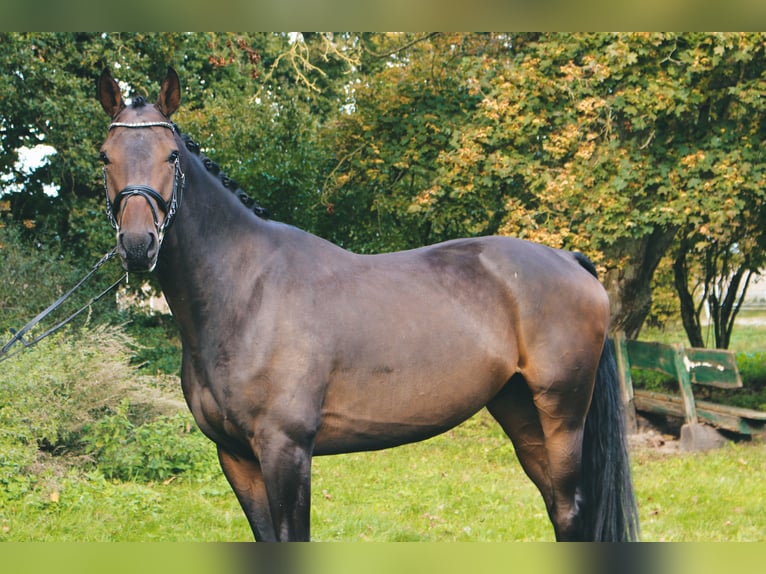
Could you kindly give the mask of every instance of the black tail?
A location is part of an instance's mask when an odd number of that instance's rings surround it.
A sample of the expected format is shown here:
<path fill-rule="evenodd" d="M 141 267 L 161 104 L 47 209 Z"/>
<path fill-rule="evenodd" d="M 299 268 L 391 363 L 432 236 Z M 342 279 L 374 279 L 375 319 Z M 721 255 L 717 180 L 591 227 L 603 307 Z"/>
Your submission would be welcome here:
<path fill-rule="evenodd" d="M 589 539 L 596 541 L 625 542 L 638 540 L 640 534 L 638 512 L 632 481 L 626 439 L 625 422 L 613 342 L 607 339 L 599 364 L 592 401 L 585 425 L 583 449 L 583 502 L 582 521 L 583 534 Z"/>

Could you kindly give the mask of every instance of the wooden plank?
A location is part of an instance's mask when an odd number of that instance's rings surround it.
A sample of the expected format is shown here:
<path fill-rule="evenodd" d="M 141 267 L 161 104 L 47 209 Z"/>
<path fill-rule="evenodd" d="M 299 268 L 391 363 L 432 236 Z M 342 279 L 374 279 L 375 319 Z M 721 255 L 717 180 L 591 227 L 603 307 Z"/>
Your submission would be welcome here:
<path fill-rule="evenodd" d="M 685 411 L 683 402 L 680 397 L 650 391 L 634 390 L 634 403 L 637 410 L 643 412 L 675 416 L 685 418 Z"/>
<path fill-rule="evenodd" d="M 676 377 L 676 370 L 675 366 L 676 362 L 675 350 L 672 346 L 659 343 L 633 340 L 628 340 L 626 343 L 631 367 L 658 371 Z"/>
<path fill-rule="evenodd" d="M 759 411 L 725 406 L 699 400 L 696 404 L 696 412 L 700 419 L 716 427 L 746 435 L 762 435 L 766 426 L 766 413 Z M 635 390 L 634 395 L 635 408 L 639 411 L 685 418 L 686 413 L 683 401 L 681 397 L 649 391 Z"/>
<path fill-rule="evenodd" d="M 686 368 L 684 350 L 682 345 L 669 345 L 653 342 L 635 341 L 627 341 L 628 354 L 631 367 L 649 369 L 661 372 L 673 377 L 678 383 L 684 409 L 683 414 L 687 423 L 693 424 L 698 422 L 694 399 L 689 374 Z"/>
<path fill-rule="evenodd" d="M 668 345 L 660 343 L 630 340 L 625 342 L 629 358 L 630 365 L 635 368 L 646 369 L 662 372 L 675 378 L 677 374 L 677 348 L 681 347 L 686 357 L 684 368 L 689 374 L 692 383 L 725 388 L 742 388 L 742 382 L 737 367 L 735 353 L 729 350 L 697 348 L 684 348 L 679 345 Z"/>
<path fill-rule="evenodd" d="M 720 349 L 686 348 L 686 367 L 690 374 L 691 383 L 722 388 L 739 388 L 743 386 L 736 362 L 736 356 L 733 351 Z"/>
<path fill-rule="evenodd" d="M 730 414 L 738 417 L 756 422 L 761 422 L 766 423 L 766 412 L 750 409 L 719 404 L 706 401 L 697 401 L 697 405 L 702 405 L 707 411 Z"/>
<path fill-rule="evenodd" d="M 630 370 L 630 365 L 624 333 L 619 332 L 615 336 L 613 341 L 624 410 L 625 427 L 628 434 L 634 434 L 638 432 L 636 412 L 635 406 L 633 400 L 633 391 L 632 380 Z"/>
<path fill-rule="evenodd" d="M 697 403 L 697 411 L 700 417 L 715 426 L 724 429 L 747 435 L 755 435 L 760 434 L 763 430 L 764 426 L 763 422 L 759 423 L 751 420 L 745 419 L 735 412 L 719 408 L 722 406 L 707 402 L 701 401 Z"/>
<path fill-rule="evenodd" d="M 623 333 L 618 333 L 614 338 L 614 343 L 617 366 L 623 395 L 623 399 L 626 404 L 633 400 L 633 390 L 631 372 L 630 374 L 631 364 L 627 346 L 627 342 Z"/>
<path fill-rule="evenodd" d="M 684 403 L 686 415 L 686 422 L 690 424 L 694 424 L 698 423 L 698 417 L 689 372 L 686 367 L 686 355 L 682 345 L 678 344 L 672 346 L 674 353 L 675 368 L 679 385 L 679 391 Z"/>

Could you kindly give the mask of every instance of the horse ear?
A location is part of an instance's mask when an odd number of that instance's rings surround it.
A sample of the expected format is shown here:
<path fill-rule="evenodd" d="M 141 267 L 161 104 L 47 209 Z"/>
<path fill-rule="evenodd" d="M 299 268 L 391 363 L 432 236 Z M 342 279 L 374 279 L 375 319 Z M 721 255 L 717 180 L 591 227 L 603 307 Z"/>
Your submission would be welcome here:
<path fill-rule="evenodd" d="M 176 111 L 180 104 L 181 95 L 180 94 L 180 82 L 177 73 L 172 67 L 168 67 L 167 75 L 162 83 L 159 97 L 156 105 L 160 112 L 168 118 Z"/>
<path fill-rule="evenodd" d="M 104 110 L 109 116 L 113 118 L 125 107 L 118 84 L 113 78 L 108 68 L 104 68 L 98 81 L 98 98 Z"/>

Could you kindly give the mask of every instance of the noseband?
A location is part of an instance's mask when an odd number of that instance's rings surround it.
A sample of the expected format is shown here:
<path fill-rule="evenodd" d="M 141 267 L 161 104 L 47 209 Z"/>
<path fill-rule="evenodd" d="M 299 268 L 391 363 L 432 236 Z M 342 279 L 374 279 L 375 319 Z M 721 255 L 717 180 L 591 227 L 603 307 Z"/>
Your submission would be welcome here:
<path fill-rule="evenodd" d="M 156 231 L 158 235 L 158 242 L 161 246 L 165 232 L 175 218 L 185 184 L 185 175 L 180 169 L 180 157 L 174 161 L 174 183 L 170 201 L 166 202 L 162 195 L 150 186 L 144 185 L 128 185 L 117 194 L 113 203 L 109 198 L 107 183 L 107 169 L 104 165 L 103 172 L 104 187 L 106 198 L 106 213 L 112 227 L 119 231 L 119 225 L 117 218 L 122 202 L 133 196 L 140 196 L 145 199 L 151 210 Z M 169 129 L 175 134 L 176 129 L 174 124 L 169 122 L 151 122 L 131 123 L 115 122 L 109 125 L 109 129 L 120 127 L 135 129 L 158 127 Z M 150 199 L 154 201 L 165 216 L 161 224 L 158 215 Z"/>

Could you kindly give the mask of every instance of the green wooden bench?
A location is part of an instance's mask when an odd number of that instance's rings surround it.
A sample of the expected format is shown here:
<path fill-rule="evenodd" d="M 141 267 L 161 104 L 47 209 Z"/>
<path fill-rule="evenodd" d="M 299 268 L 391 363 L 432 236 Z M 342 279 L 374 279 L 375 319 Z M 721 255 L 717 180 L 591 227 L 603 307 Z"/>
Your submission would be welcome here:
<path fill-rule="evenodd" d="M 766 440 L 766 412 L 717 404 L 707 401 L 695 400 L 693 390 L 694 384 L 730 389 L 742 387 L 742 382 L 736 363 L 735 355 L 732 351 L 717 349 L 687 348 L 680 344 L 669 345 L 653 342 L 626 340 L 621 334 L 614 338 L 618 364 L 626 402 L 632 404 L 637 411 L 682 417 L 687 424 L 696 424 L 702 421 L 718 428 Z M 679 395 L 633 389 L 630 367 L 663 372 L 678 381 Z"/>

